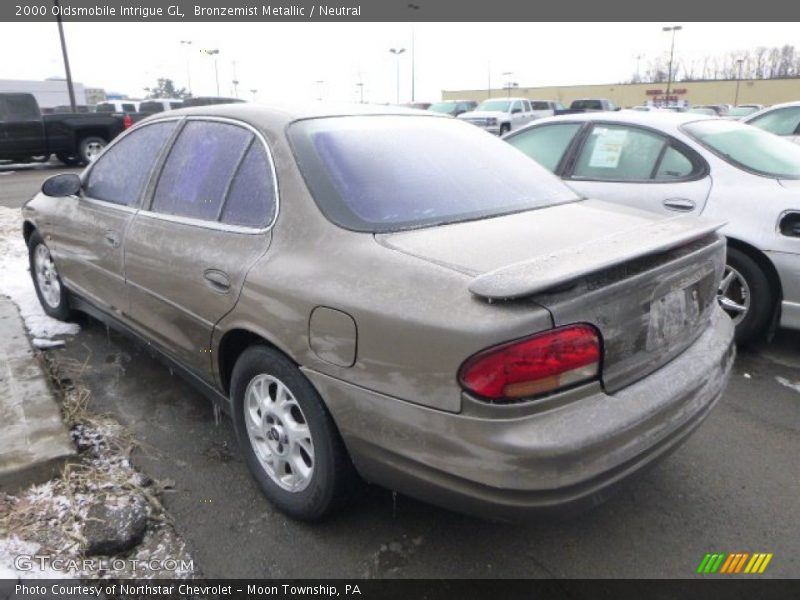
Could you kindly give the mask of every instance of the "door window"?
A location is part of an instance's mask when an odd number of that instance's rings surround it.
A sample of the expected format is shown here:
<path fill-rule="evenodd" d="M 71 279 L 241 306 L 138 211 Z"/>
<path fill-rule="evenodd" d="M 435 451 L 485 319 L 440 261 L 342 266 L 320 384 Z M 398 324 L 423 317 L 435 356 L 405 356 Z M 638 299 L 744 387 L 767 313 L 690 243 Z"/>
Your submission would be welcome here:
<path fill-rule="evenodd" d="M 254 142 L 251 146 L 236 173 L 225 201 L 221 216 L 222 222 L 233 225 L 257 228 L 262 228 L 269 224 L 274 217 L 276 208 L 276 198 L 274 181 L 265 151 L 260 143 Z"/>
<path fill-rule="evenodd" d="M 554 172 L 557 168 L 568 147 L 581 127 L 580 123 L 565 123 L 536 127 L 525 131 L 508 139 L 508 142 L 549 170 Z"/>
<path fill-rule="evenodd" d="M 644 181 L 653 179 L 668 140 L 663 136 L 636 128 L 616 125 L 595 125 L 582 147 L 574 168 L 573 177 L 600 180 L 631 181 Z"/>
<path fill-rule="evenodd" d="M 176 126 L 177 121 L 166 121 L 141 127 L 131 132 L 103 153 L 91 169 L 85 187 L 85 192 L 88 197 L 127 206 L 132 206 L 138 203 L 155 163 L 165 144 Z"/>
<path fill-rule="evenodd" d="M 767 113 L 747 123 L 775 134 L 783 136 L 794 135 L 800 133 L 800 106 L 777 109 Z"/>
<path fill-rule="evenodd" d="M 214 221 L 218 220 L 224 197 L 238 165 L 254 136 L 245 128 L 223 123 L 207 121 L 189 121 L 180 134 L 167 159 L 154 194 L 152 210 L 160 213 Z"/>

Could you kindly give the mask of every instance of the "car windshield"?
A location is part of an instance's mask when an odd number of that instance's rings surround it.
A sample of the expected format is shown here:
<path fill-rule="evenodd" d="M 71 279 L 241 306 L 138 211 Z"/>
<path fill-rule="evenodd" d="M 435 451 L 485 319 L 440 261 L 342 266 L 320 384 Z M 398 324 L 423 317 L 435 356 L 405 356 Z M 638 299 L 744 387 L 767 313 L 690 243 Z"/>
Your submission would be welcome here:
<path fill-rule="evenodd" d="M 299 166 L 320 209 L 333 222 L 352 231 L 385 232 L 496 216 L 577 200 L 577 195 L 559 179 L 507 143 L 461 121 L 434 117 L 396 116 L 392 115 L 322 118 L 295 122 L 289 129 L 289 138 L 295 150 Z"/>
<path fill-rule="evenodd" d="M 508 112 L 511 102 L 504 100 L 488 100 L 483 102 L 478 106 L 476 110 L 481 111 L 489 111 Z"/>
<path fill-rule="evenodd" d="M 599 100 L 586 99 L 588 100 L 577 100 L 572 103 L 571 108 L 576 109 L 603 109 L 602 102 Z"/>
<path fill-rule="evenodd" d="M 456 102 L 439 102 L 431 105 L 428 110 L 439 113 L 448 114 L 452 114 L 455 112 L 457 104 Z"/>
<path fill-rule="evenodd" d="M 692 137 L 731 164 L 766 176 L 786 178 L 800 178 L 800 146 L 772 134 L 751 126 L 732 121 L 712 119 L 687 124 L 682 128 Z"/>
<path fill-rule="evenodd" d="M 753 107 L 736 107 L 731 110 L 727 115 L 734 117 L 741 117 L 749 115 L 755 112 L 757 109 Z"/>

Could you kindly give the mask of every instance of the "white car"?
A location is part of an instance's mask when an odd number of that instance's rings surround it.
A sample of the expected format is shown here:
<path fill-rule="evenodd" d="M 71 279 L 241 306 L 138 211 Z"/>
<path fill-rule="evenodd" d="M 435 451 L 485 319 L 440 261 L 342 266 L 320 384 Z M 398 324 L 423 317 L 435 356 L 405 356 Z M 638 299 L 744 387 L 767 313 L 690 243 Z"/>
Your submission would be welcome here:
<path fill-rule="evenodd" d="M 741 121 L 786 138 L 796 143 L 800 143 L 800 102 L 791 102 L 789 103 L 777 104 L 761 110 L 746 117 Z"/>
<path fill-rule="evenodd" d="M 735 321 L 737 341 L 747 343 L 766 331 L 776 318 L 781 326 L 800 330 L 800 146 L 739 122 L 687 113 L 647 112 L 632 111 L 616 113 L 583 113 L 543 119 L 507 136 L 505 140 L 561 177 L 582 196 L 611 201 L 637 208 L 659 211 L 667 215 L 696 214 L 728 221 L 722 231 L 728 238 L 727 268 L 719 293 L 720 304 Z"/>
<path fill-rule="evenodd" d="M 458 119 L 464 120 L 497 135 L 503 135 L 513 130 L 518 129 L 535 118 L 529 100 L 524 98 L 496 98 L 485 100 L 480 103 L 475 110 L 458 115 Z"/>
<path fill-rule="evenodd" d="M 96 105 L 96 112 L 117 113 L 131 113 L 138 112 L 141 100 L 107 100 Z"/>

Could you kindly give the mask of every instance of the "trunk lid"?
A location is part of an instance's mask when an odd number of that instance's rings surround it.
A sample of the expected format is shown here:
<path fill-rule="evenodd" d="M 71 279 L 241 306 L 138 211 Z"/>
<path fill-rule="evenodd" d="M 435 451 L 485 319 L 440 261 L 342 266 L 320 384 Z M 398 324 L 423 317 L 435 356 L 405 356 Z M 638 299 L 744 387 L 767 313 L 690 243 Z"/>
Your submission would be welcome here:
<path fill-rule="evenodd" d="M 658 214 L 591 200 L 496 218 L 376 236 L 382 245 L 458 271 L 472 277 L 469 288 L 475 295 L 491 301 L 503 300 L 536 303 L 550 311 L 555 326 L 587 321 L 599 329 L 603 339 L 603 384 L 610 393 L 643 377 L 682 352 L 704 330 L 715 307 L 716 289 L 724 267 L 725 242 L 715 231 L 724 224 L 688 216 L 665 218 Z"/>

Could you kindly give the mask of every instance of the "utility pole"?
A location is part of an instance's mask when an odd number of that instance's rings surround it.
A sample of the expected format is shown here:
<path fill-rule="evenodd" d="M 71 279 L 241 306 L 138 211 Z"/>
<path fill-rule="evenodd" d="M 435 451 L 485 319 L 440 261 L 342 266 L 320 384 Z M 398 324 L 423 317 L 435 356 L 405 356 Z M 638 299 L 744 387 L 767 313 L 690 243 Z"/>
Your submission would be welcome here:
<path fill-rule="evenodd" d="M 405 48 L 390 48 L 389 52 L 396 56 L 396 104 L 399 104 L 400 96 L 400 55 L 405 52 Z"/>
<path fill-rule="evenodd" d="M 57 9 L 56 16 L 59 33 L 66 78 L 66 80 L 70 102 L 71 112 L 77 112 L 77 108 L 73 84 L 71 72 L 62 21 L 59 0 L 54 0 L 54 5 Z"/>
<path fill-rule="evenodd" d="M 666 105 L 669 105 L 669 97 L 673 74 L 673 64 L 675 40 L 675 32 L 682 30 L 682 26 L 672 26 L 670 27 L 663 27 L 662 31 L 672 33 L 671 40 L 671 45 L 668 72 L 668 80 L 666 92 Z"/>
<path fill-rule="evenodd" d="M 220 93 L 219 88 L 219 81 L 218 70 L 217 57 L 220 53 L 219 49 L 207 49 L 202 51 L 206 53 L 206 54 L 214 58 L 214 66 L 216 86 L 216 94 L 219 98 Z"/>
<path fill-rule="evenodd" d="M 193 41 L 189 40 L 180 40 L 180 45 L 187 47 L 186 57 L 187 79 L 187 88 L 190 96 L 192 95 L 191 74 L 191 63 L 190 65 L 191 49 L 190 47 Z"/>
<path fill-rule="evenodd" d="M 738 75 L 737 79 L 735 97 L 734 106 L 738 106 L 739 89 L 742 76 L 742 66 L 744 61 L 741 57 L 736 60 L 738 67 Z"/>

